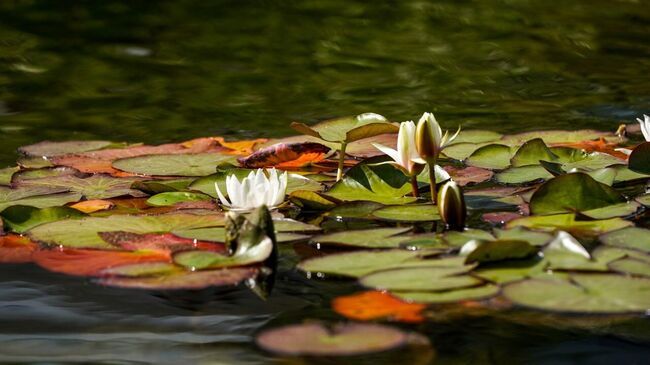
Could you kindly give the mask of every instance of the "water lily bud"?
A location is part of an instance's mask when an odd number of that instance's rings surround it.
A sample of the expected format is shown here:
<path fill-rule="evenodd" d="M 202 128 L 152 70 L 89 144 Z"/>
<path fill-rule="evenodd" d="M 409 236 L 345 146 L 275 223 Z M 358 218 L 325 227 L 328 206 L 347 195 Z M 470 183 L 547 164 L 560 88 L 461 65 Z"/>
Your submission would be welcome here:
<path fill-rule="evenodd" d="M 462 231 L 465 226 L 467 212 L 463 194 L 461 189 L 452 179 L 442 185 L 439 191 L 437 200 L 439 212 L 442 219 L 449 229 L 454 230 Z"/>
<path fill-rule="evenodd" d="M 416 148 L 420 158 L 430 163 L 434 163 L 440 153 L 442 137 L 442 131 L 433 114 L 429 113 L 424 113 L 418 122 L 416 130 Z"/>

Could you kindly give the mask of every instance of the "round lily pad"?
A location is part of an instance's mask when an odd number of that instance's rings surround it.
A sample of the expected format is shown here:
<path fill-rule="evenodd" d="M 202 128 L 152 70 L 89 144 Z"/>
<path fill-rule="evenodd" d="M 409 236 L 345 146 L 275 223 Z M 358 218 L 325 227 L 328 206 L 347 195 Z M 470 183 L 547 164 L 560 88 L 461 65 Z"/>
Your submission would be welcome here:
<path fill-rule="evenodd" d="M 467 272 L 472 266 L 458 266 L 456 267 L 426 267 L 404 268 L 394 269 L 381 271 L 369 274 L 359 279 L 360 284 L 370 288 L 374 288 L 380 290 L 403 291 L 437 291 L 454 289 L 474 286 L 479 285 L 482 281 L 476 278 L 465 275 L 452 276 Z"/>
<path fill-rule="evenodd" d="M 389 206 L 381 208 L 372 212 L 372 216 L 379 219 L 391 221 L 405 221 L 409 222 L 424 221 L 431 221 L 440 220 L 440 217 L 437 206 L 430 204 L 420 204 L 416 205 L 411 205 Z"/>
<path fill-rule="evenodd" d="M 498 170 L 507 168 L 510 164 L 511 154 L 512 156 L 511 148 L 505 145 L 499 144 L 491 144 L 479 148 L 470 155 L 465 162 L 468 165 L 488 169 L 493 169 Z"/>
<path fill-rule="evenodd" d="M 110 146 L 113 142 L 105 141 L 66 141 L 60 142 L 45 141 L 21 147 L 17 150 L 24 155 L 35 157 L 48 157 L 72 153 L 78 153 L 97 150 Z"/>
<path fill-rule="evenodd" d="M 529 166 L 511 167 L 500 172 L 495 175 L 496 181 L 503 184 L 520 184 L 527 183 L 539 180 L 545 180 L 554 177 L 545 168 L 539 165 L 527 165 Z"/>
<path fill-rule="evenodd" d="M 227 155 L 216 153 L 201 153 L 197 154 L 171 154 L 149 155 L 120 159 L 113 162 L 113 167 L 120 170 L 136 174 L 146 175 L 167 176 L 203 176 L 211 174 L 215 172 L 218 165 L 227 162 L 235 162 L 235 158 L 231 155 Z"/>
<path fill-rule="evenodd" d="M 650 277 L 650 263 L 645 261 L 632 258 L 623 258 L 609 263 L 609 268 L 615 271 L 632 275 Z"/>
<path fill-rule="evenodd" d="M 264 350 L 280 355 L 297 356 L 352 356 L 384 351 L 405 346 L 408 340 L 408 335 L 399 329 L 377 324 L 362 324 L 358 323 L 338 324 L 328 328 L 319 323 L 307 323 L 305 324 L 291 325 L 272 329 L 261 332 L 256 338 L 256 344 Z"/>
<path fill-rule="evenodd" d="M 612 274 L 578 274 L 570 276 L 570 281 L 558 279 L 532 279 L 509 284 L 503 290 L 504 296 L 515 303 L 524 306 L 539 309 L 560 312 L 587 313 L 644 313 L 650 306 L 650 279 L 644 278 L 629 277 Z"/>
<path fill-rule="evenodd" d="M 165 192 L 154 195 L 147 200 L 147 204 L 154 206 L 167 206 L 172 205 L 183 202 L 192 201 L 204 201 L 213 199 L 209 196 L 204 194 L 199 193 L 183 192 Z"/>
<path fill-rule="evenodd" d="M 494 296 L 498 294 L 500 290 L 499 286 L 490 284 L 483 286 L 445 291 L 435 292 L 391 292 L 391 294 L 401 299 L 411 302 L 433 304 L 445 303 L 472 300 L 486 299 Z"/>
<path fill-rule="evenodd" d="M 650 229 L 635 227 L 626 228 L 610 232 L 600 236 L 599 238 L 602 243 L 616 247 L 627 248 L 638 250 L 648 253 L 650 253 Z"/>
<path fill-rule="evenodd" d="M 392 248 L 399 247 L 400 243 L 408 237 L 398 236 L 400 234 L 411 230 L 411 227 L 396 227 L 394 228 L 381 228 L 362 230 L 344 231 L 321 235 L 313 237 L 311 241 L 322 245 L 347 246 L 373 248 Z"/>

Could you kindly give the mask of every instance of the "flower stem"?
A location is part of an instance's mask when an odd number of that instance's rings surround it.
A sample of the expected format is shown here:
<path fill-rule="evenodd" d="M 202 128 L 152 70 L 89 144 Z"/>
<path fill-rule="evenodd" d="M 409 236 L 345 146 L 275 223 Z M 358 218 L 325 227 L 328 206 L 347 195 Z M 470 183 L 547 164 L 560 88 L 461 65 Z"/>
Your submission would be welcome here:
<path fill-rule="evenodd" d="M 436 204 L 437 197 L 436 184 L 435 167 L 435 163 L 428 163 L 429 169 L 430 186 L 431 200 L 433 204 Z"/>
<path fill-rule="evenodd" d="M 336 181 L 342 180 L 341 179 L 343 175 L 343 171 L 345 158 L 345 151 L 347 146 L 347 142 L 342 142 L 341 145 L 339 153 L 339 157 L 337 175 Z"/>
<path fill-rule="evenodd" d="M 416 198 L 418 198 L 419 197 L 417 176 L 418 175 L 414 174 L 410 176 L 410 177 L 412 189 L 412 196 Z"/>

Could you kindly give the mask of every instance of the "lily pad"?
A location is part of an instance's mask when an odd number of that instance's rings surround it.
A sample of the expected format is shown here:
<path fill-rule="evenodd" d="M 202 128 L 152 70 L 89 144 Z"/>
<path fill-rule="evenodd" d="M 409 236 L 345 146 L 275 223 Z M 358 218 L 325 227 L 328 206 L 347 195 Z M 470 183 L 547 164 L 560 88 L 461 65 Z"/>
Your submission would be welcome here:
<path fill-rule="evenodd" d="M 495 177 L 496 181 L 503 184 L 521 184 L 541 180 L 546 180 L 551 178 L 554 176 L 540 165 L 528 165 L 530 166 L 512 167 L 508 168 L 496 174 Z"/>
<path fill-rule="evenodd" d="M 99 284 L 118 287 L 127 288 L 155 290 L 198 290 L 215 286 L 234 286 L 250 278 L 255 277 L 258 273 L 258 268 L 239 267 L 218 270 L 214 270 L 194 272 L 180 272 L 169 275 L 165 275 L 145 277 L 124 277 L 114 276 L 102 278 L 98 280 Z"/>
<path fill-rule="evenodd" d="M 624 258 L 619 260 L 614 261 L 609 264 L 609 268 L 614 271 L 615 271 L 631 275 L 640 276 L 650 277 L 650 263 L 632 258 Z"/>
<path fill-rule="evenodd" d="M 180 213 L 155 216 L 144 216 L 114 215 L 106 217 L 89 217 L 73 220 L 62 220 L 37 226 L 28 232 L 31 238 L 42 243 L 58 246 L 81 248 L 97 248 L 114 249 L 114 246 L 107 243 L 98 235 L 99 232 L 124 231 L 141 234 L 150 233 L 163 233 L 188 229 L 217 226 L 224 226 L 224 220 L 223 215 L 200 215 Z"/>
<path fill-rule="evenodd" d="M 366 287 L 382 290 L 399 291 L 438 291 L 455 289 L 476 286 L 482 283 L 482 281 L 473 277 L 465 275 L 457 275 L 468 271 L 468 267 L 415 267 L 413 268 L 403 268 L 380 271 L 364 276 L 359 279 L 360 284 Z"/>
<path fill-rule="evenodd" d="M 552 144 L 572 142 L 579 142 L 598 139 L 602 137 L 606 139 L 610 139 L 615 140 L 617 137 L 612 133 L 586 129 L 584 130 L 544 130 L 518 133 L 520 134 L 505 135 L 501 140 L 501 142 L 509 145 L 520 145 L 525 142 L 534 138 L 540 138 L 547 144 Z"/>
<path fill-rule="evenodd" d="M 546 232 L 540 232 L 527 229 L 523 227 L 514 227 L 516 228 L 504 230 L 500 229 L 495 229 L 494 231 L 496 239 L 505 240 L 521 240 L 526 241 L 532 245 L 537 246 L 542 246 L 547 243 L 553 239 L 553 235 Z"/>
<path fill-rule="evenodd" d="M 480 300 L 492 297 L 498 294 L 500 290 L 499 286 L 488 284 L 489 285 L 445 291 L 433 292 L 403 292 L 397 291 L 391 293 L 399 298 L 410 302 L 432 304 L 448 303 L 453 302 L 473 300 Z"/>
<path fill-rule="evenodd" d="M 630 227 L 607 233 L 599 237 L 600 241 L 605 244 L 616 247 L 635 249 L 646 253 L 650 253 L 650 230 L 648 229 L 636 227 Z"/>
<path fill-rule="evenodd" d="M 438 260 L 423 260 L 419 257 L 424 254 L 422 252 L 402 250 L 390 250 L 376 251 L 365 250 L 359 251 L 333 254 L 325 256 L 308 259 L 299 263 L 297 268 L 314 276 L 320 276 L 324 274 L 339 276 L 358 277 L 377 271 L 393 268 L 404 267 L 433 265 L 440 266 L 445 266 L 445 262 Z M 462 262 L 456 262 L 448 266 L 463 266 Z"/>
<path fill-rule="evenodd" d="M 339 200 L 346 201 L 366 200 L 384 204 L 402 204 L 414 202 L 416 198 L 405 195 L 411 192 L 411 188 L 404 175 L 391 166 L 377 167 L 373 169 L 366 165 L 360 165 L 357 169 L 351 169 L 343 179 L 335 184 L 324 194 Z M 386 172 L 386 168 L 394 170 L 392 172 L 381 174 L 382 172 Z"/>
<path fill-rule="evenodd" d="M 235 156 L 216 153 L 199 153 L 197 154 L 173 154 L 149 155 L 133 157 L 115 160 L 112 164 L 114 168 L 131 173 L 152 176 L 204 176 L 215 172 L 218 165 L 223 163 L 236 161 Z"/>
<path fill-rule="evenodd" d="M 650 279 L 644 278 L 635 278 L 609 274 L 575 274 L 570 277 L 570 281 L 554 279 L 532 279 L 507 285 L 503 290 L 504 296 L 515 303 L 523 306 L 550 311 L 576 313 L 644 313 L 650 306 Z"/>
<path fill-rule="evenodd" d="M 308 126 L 303 123 L 299 123 L 295 122 L 291 124 L 292 128 L 304 134 L 316 137 L 329 142 L 343 142 L 347 143 L 381 134 L 392 133 L 398 133 L 399 127 L 387 121 L 383 116 L 372 113 L 366 113 L 353 117 L 346 117 L 324 121 L 312 126 Z"/>
<path fill-rule="evenodd" d="M 411 222 L 440 220 L 440 217 L 437 206 L 430 204 L 420 204 L 416 205 L 387 206 L 372 212 L 372 216 L 379 219 L 391 221 L 402 221 Z"/>
<path fill-rule="evenodd" d="M 39 225 L 64 219 L 72 219 L 85 217 L 87 215 L 77 210 L 66 207 L 60 207 L 36 208 L 31 206 L 15 205 L 7 208 L 0 213 L 4 222 L 5 226 L 18 233 L 23 233 Z"/>
<path fill-rule="evenodd" d="M 399 247 L 400 243 L 407 238 L 398 235 L 410 231 L 411 227 L 399 228 L 380 228 L 364 230 L 344 231 L 315 236 L 310 241 L 321 245 L 346 246 L 372 248 L 394 248 Z"/>
<path fill-rule="evenodd" d="M 26 237 L 21 236 L 14 234 L 10 234 L 6 235 L 0 236 L 0 263 L 7 264 L 27 263 L 32 261 L 32 253 L 39 249 L 39 245 Z"/>
<path fill-rule="evenodd" d="M 86 178 L 81 178 L 71 175 L 38 179 L 23 180 L 16 185 L 19 187 L 50 187 L 54 189 L 64 189 L 81 194 L 87 199 L 106 199 L 126 195 L 137 197 L 145 196 L 138 190 L 131 189 L 131 186 L 135 180 L 131 178 L 116 178 L 111 176 L 99 174 L 96 174 Z"/>
<path fill-rule="evenodd" d="M 291 325 L 275 328 L 261 332 L 256 338 L 256 344 L 266 351 L 285 356 L 347 356 L 360 355 L 384 351 L 399 348 L 406 345 L 408 340 L 407 334 L 396 328 L 375 324 L 362 324 L 356 323 L 338 324 L 329 328 L 319 323 L 304 323 L 306 324 Z"/>
<path fill-rule="evenodd" d="M 619 218 L 614 218 L 602 220 L 576 220 L 575 214 L 556 214 L 545 216 L 533 216 L 516 219 L 511 221 L 506 224 L 506 228 L 524 227 L 546 231 L 552 231 L 558 229 L 575 233 L 592 236 L 607 232 L 625 228 L 633 225 L 633 223 Z"/>
<path fill-rule="evenodd" d="M 12 205 L 26 205 L 38 208 L 43 208 L 63 205 L 70 202 L 74 202 L 79 200 L 83 197 L 77 193 L 65 193 L 66 189 L 47 187 L 21 187 L 13 189 L 8 187 L 0 186 L 0 211 L 1 211 Z"/>
<path fill-rule="evenodd" d="M 0 169 L 0 185 L 10 185 L 12 181 L 12 177 L 16 172 L 20 170 L 20 167 L 8 167 L 6 168 Z"/>
<path fill-rule="evenodd" d="M 530 203 L 531 214 L 550 214 L 575 211 L 585 211 L 623 202 L 624 200 L 620 193 L 609 187 L 596 181 L 588 175 L 583 173 L 572 173 L 553 178 L 541 185 L 531 198 Z"/>
<path fill-rule="evenodd" d="M 593 209 L 581 212 L 582 215 L 595 219 L 605 219 L 617 217 L 624 217 L 632 215 L 638 211 L 640 204 L 631 200 L 630 202 L 626 202 L 617 204 L 609 205 L 601 208 Z"/>
<path fill-rule="evenodd" d="M 522 259 L 534 255 L 539 250 L 537 248 L 526 241 L 520 240 L 497 240 L 493 241 L 474 241 L 479 242 L 474 249 L 470 251 L 466 258 L 465 264 L 492 262 L 511 259 Z M 461 252 L 465 250 L 465 246 L 462 247 Z"/>
<path fill-rule="evenodd" d="M 182 272 L 182 269 L 173 264 L 164 262 L 149 262 L 145 263 L 131 264 L 111 267 L 100 272 L 100 276 L 140 277 L 169 275 Z"/>
<path fill-rule="evenodd" d="M 47 157 L 92 151 L 110 147 L 114 142 L 106 141 L 66 141 L 60 142 L 45 141 L 34 144 L 21 147 L 17 151 L 28 156 L 39 157 Z"/>
<path fill-rule="evenodd" d="M 177 178 L 179 179 L 159 180 L 135 181 L 130 188 L 139 190 L 151 195 L 167 192 L 173 192 L 180 191 L 188 189 L 189 185 L 197 179 L 194 178 Z"/>
<path fill-rule="evenodd" d="M 100 276 L 103 270 L 116 266 L 149 262 L 169 262 L 169 256 L 158 252 L 142 252 L 112 251 L 64 248 L 62 249 L 40 250 L 33 253 L 33 259 L 36 264 L 48 270 L 69 275 L 82 276 Z"/>
<path fill-rule="evenodd" d="M 13 174 L 11 177 L 11 184 L 15 185 L 19 185 L 22 181 L 36 179 L 50 178 L 54 178 L 63 176 L 76 175 L 74 176 L 81 175 L 79 171 L 73 168 L 65 166 L 58 166 L 56 167 L 51 167 L 36 169 L 30 169 L 22 170 Z"/>
<path fill-rule="evenodd" d="M 466 165 L 495 170 L 499 170 L 507 168 L 510 164 L 510 160 L 512 155 L 511 148 L 505 145 L 499 144 L 491 144 L 479 148 L 470 155 L 465 161 Z"/>
<path fill-rule="evenodd" d="M 485 265 L 478 268 L 473 271 L 473 275 L 477 276 L 485 280 L 499 284 L 522 280 L 523 279 L 538 276 L 544 273 L 548 262 L 540 257 L 534 257 L 526 260 L 515 260 L 495 263 L 490 265 Z"/>
<path fill-rule="evenodd" d="M 165 192 L 154 195 L 147 200 L 147 204 L 154 206 L 167 206 L 172 205 L 183 202 L 192 201 L 205 201 L 213 199 L 209 196 L 204 194 L 199 193 L 185 192 Z"/>
<path fill-rule="evenodd" d="M 524 143 L 517 151 L 511 160 L 511 165 L 514 167 L 518 167 L 530 165 L 538 165 L 542 161 L 554 161 L 558 159 L 558 156 L 556 155 L 549 149 L 541 138 L 534 138 Z"/>

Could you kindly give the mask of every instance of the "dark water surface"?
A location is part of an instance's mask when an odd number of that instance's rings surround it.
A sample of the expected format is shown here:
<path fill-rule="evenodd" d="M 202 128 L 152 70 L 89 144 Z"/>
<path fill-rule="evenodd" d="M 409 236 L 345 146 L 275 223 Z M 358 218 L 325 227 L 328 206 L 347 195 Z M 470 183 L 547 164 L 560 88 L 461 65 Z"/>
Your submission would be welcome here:
<path fill-rule="evenodd" d="M 547 128 L 593 128 L 609 130 L 650 110 L 650 4 L 644 0 L 538 1 L 323 1 L 30 1 L 8 0 L 0 1 L 0 164 L 13 165 L 17 146 L 44 140 L 103 139 L 159 143 L 217 134 L 237 138 L 290 135 L 289 121 L 312 121 L 373 110 L 393 120 L 417 119 L 423 111 L 434 111 L 442 125 L 490 129 L 506 132 Z M 86 363 L 255 364 L 275 361 L 250 344 L 253 334 L 266 325 L 297 322 L 305 318 L 337 319 L 328 309 L 331 297 L 357 289 L 340 283 L 309 281 L 293 270 L 295 257 L 287 247 L 275 291 L 268 302 L 261 302 L 246 290 L 170 295 L 99 287 L 87 281 L 46 272 L 31 266 L 0 266 L 0 363 Z M 537 329 L 518 324 L 484 318 L 410 327 L 428 335 L 437 349 L 439 363 L 550 364 L 641 364 L 650 362 L 649 333 L 634 336 L 579 330 Z"/>

